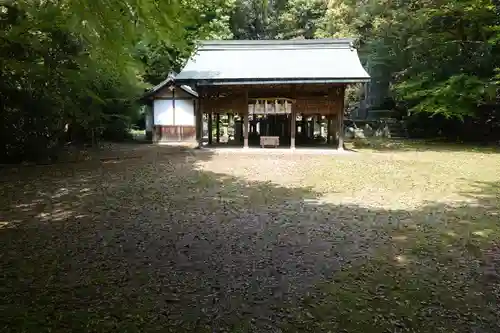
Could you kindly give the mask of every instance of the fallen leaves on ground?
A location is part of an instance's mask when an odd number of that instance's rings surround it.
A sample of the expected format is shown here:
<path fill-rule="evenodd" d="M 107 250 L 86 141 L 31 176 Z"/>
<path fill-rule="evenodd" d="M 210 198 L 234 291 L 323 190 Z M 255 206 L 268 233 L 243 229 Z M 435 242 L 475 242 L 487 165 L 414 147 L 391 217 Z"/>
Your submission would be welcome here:
<path fill-rule="evenodd" d="M 193 152 L 168 152 L 165 148 L 144 146 L 134 153 L 142 158 L 115 158 L 112 162 L 94 160 L 64 165 L 19 168 L 1 171 L 0 286 L 1 311 L 0 330 L 8 332 L 80 331 L 119 332 L 276 332 L 280 331 L 342 332 L 493 332 L 498 331 L 496 303 L 498 299 L 498 246 L 500 202 L 500 154 L 464 151 L 406 151 L 375 153 L 362 152 L 342 155 L 280 154 L 260 154 Z"/>

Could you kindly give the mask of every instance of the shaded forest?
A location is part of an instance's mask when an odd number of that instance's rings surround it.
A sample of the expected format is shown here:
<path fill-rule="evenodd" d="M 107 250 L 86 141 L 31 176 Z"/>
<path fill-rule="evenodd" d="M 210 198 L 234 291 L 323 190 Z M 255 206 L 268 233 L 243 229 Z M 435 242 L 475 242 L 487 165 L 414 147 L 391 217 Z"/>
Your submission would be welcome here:
<path fill-rule="evenodd" d="M 15 1 L 1 0 L 0 5 L 0 51 L 1 73 L 0 162 L 13 162 L 54 158 L 64 145 L 86 143 L 101 140 L 126 140 L 129 136 L 129 129 L 142 118 L 139 98 L 145 89 L 160 82 L 170 70 L 179 70 L 200 39 L 274 39 L 354 37 L 363 62 L 373 79 L 368 97 L 362 87 L 352 87 L 348 102 L 368 100 L 371 108 L 394 108 L 404 114 L 411 135 L 417 137 L 443 137 L 450 140 L 490 143 L 500 141 L 500 96 L 498 86 L 500 79 L 500 2 L 490 0 L 264 0 L 200 0 L 190 1 L 116 0 L 100 1 L 78 0 L 36 1 Z"/>

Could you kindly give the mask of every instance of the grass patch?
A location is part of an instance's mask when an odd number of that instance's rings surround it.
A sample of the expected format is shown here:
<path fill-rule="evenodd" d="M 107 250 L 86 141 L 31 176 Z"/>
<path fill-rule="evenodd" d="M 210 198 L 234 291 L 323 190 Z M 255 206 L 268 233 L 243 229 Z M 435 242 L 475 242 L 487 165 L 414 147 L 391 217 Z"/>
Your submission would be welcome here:
<path fill-rule="evenodd" d="M 485 145 L 481 146 L 470 144 L 447 142 L 442 140 L 406 139 L 369 138 L 363 139 L 354 139 L 347 143 L 346 144 L 347 147 L 354 150 L 358 149 L 387 152 L 394 151 L 426 151 L 449 152 L 461 152 L 459 151 L 490 153 L 500 153 L 500 148 L 496 145 Z"/>
<path fill-rule="evenodd" d="M 318 296 L 309 298 L 304 301 L 304 311 L 298 315 L 290 330 L 314 332 L 325 331 L 340 332 L 391 332 L 395 331 L 414 332 L 469 332 L 474 331 L 493 332 L 498 323 L 494 296 L 489 298 L 484 287 L 478 285 L 473 267 L 463 266 L 453 269 L 446 263 L 434 261 L 430 267 L 426 261 L 415 261 L 402 263 L 401 258 L 394 260 L 380 257 L 360 265 L 348 268 L 336 276 L 333 282 L 323 285 L 319 291 Z"/>
<path fill-rule="evenodd" d="M 439 226 L 418 225 L 410 230 L 391 230 L 391 243 L 380 246 L 374 256 L 346 266 L 329 281 L 318 284 L 310 296 L 304 298 L 298 310 L 285 328 L 288 332 L 375 332 L 497 332 L 500 328 L 498 302 L 500 298 L 500 248 L 497 244 L 500 234 L 498 221 L 480 221 L 491 228 L 484 232 L 473 232 L 463 225 L 455 225 L 448 229 L 443 229 Z M 476 224 L 475 229 L 482 227 Z"/>

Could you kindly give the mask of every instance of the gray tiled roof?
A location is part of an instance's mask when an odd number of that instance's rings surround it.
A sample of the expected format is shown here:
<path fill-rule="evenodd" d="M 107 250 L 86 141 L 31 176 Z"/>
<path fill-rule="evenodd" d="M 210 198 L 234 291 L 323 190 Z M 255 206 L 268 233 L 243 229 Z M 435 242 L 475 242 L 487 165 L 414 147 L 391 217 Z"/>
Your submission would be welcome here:
<path fill-rule="evenodd" d="M 195 81 L 199 84 L 263 83 L 276 82 L 316 82 L 320 83 L 337 82 L 364 82 L 369 81 L 369 76 L 360 63 L 357 51 L 353 48 L 351 39 L 319 39 L 315 40 L 281 40 L 239 41 L 235 40 L 221 41 L 204 41 L 191 57 L 184 68 L 176 77 L 176 81 Z"/>
<path fill-rule="evenodd" d="M 143 97 L 148 97 L 153 95 L 160 90 L 167 86 L 175 84 L 175 80 L 176 74 L 172 72 L 168 74 L 166 79 L 161 82 L 157 85 L 148 90 Z M 179 87 L 187 93 L 195 97 L 198 97 L 198 93 L 191 88 L 190 86 L 186 85 L 180 85 Z"/>

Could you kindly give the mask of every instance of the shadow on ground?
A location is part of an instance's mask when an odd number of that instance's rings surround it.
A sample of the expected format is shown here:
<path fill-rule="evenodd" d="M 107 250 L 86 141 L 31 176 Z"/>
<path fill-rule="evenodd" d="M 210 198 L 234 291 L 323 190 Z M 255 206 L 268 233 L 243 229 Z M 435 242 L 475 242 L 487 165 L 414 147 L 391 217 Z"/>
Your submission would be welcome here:
<path fill-rule="evenodd" d="M 500 208 L 500 183 L 478 183 L 469 203 L 453 206 L 431 203 L 418 210 L 387 210 L 350 205 L 329 204 L 310 188 L 285 188 L 270 182 L 250 182 L 224 174 L 202 171 L 198 162 L 212 158 L 210 153 L 179 153 L 167 155 L 154 152 L 138 158 L 5 171 L 2 176 L 0 278 L 0 329 L 4 332 L 215 332 L 339 331 L 358 332 L 414 331 L 425 332 L 495 332 L 499 330 L 497 302 L 500 253 L 496 245 Z"/>

